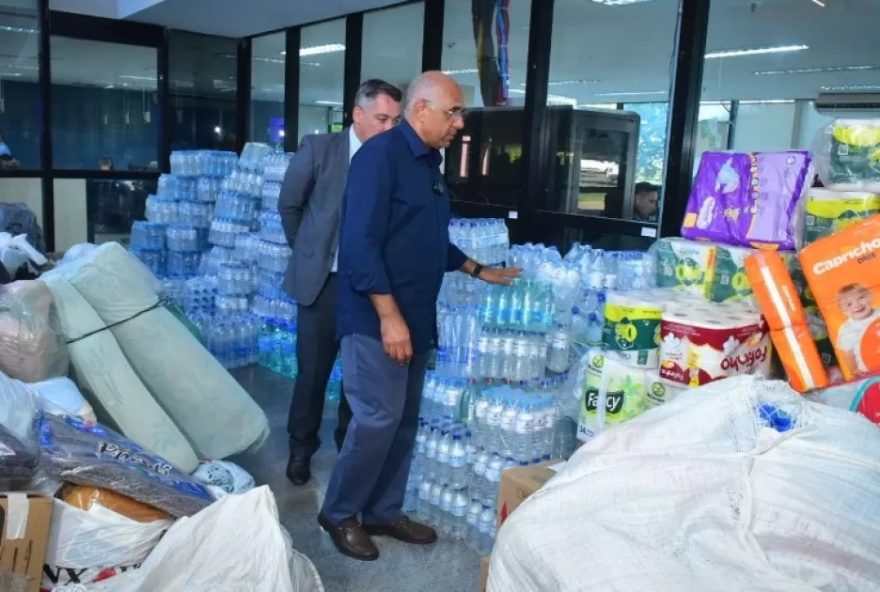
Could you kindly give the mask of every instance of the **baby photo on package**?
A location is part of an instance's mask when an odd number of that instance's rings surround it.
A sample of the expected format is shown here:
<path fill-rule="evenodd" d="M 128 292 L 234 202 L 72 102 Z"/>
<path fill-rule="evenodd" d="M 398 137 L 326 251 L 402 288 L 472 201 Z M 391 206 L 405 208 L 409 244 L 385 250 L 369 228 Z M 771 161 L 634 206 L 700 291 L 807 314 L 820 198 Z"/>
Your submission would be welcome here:
<path fill-rule="evenodd" d="M 848 381 L 880 372 L 880 216 L 873 216 L 840 232 L 814 242 L 802 250 L 800 259 L 804 274 L 826 324 L 844 378 Z"/>

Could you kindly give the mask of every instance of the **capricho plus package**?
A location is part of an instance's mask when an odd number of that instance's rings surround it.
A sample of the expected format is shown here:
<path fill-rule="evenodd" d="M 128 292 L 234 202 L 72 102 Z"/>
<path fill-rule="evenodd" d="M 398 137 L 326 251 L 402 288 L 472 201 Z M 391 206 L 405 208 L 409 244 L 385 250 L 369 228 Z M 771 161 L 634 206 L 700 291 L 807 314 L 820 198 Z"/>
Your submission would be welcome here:
<path fill-rule="evenodd" d="M 817 241 L 804 248 L 799 256 L 804 274 L 828 328 L 828 332 L 835 349 L 841 371 L 847 380 L 880 372 L 880 214 L 830 236 Z"/>

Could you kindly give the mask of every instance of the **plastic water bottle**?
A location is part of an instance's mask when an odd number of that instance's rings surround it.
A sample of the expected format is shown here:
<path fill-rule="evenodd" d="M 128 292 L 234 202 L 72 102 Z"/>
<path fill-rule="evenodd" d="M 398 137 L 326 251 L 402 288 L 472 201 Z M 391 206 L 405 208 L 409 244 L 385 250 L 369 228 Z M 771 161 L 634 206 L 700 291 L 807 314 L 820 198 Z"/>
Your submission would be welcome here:
<path fill-rule="evenodd" d="M 456 493 L 451 487 L 444 487 L 441 493 L 439 512 L 438 511 L 439 518 L 437 526 L 444 534 L 452 534 L 453 520 L 452 509 L 455 499 Z"/>
<path fill-rule="evenodd" d="M 554 372 L 560 373 L 564 372 L 569 368 L 570 362 L 570 335 L 567 329 L 561 324 L 556 324 L 553 332 L 548 334 L 548 340 L 549 344 L 548 349 L 547 368 Z"/>
<path fill-rule="evenodd" d="M 442 519 L 441 506 L 441 499 L 444 489 L 443 485 L 435 481 L 431 485 L 430 495 L 431 515 L 429 522 L 439 527 Z"/>
<path fill-rule="evenodd" d="M 448 455 L 448 473 L 449 483 L 452 488 L 456 490 L 460 490 L 467 486 L 467 450 L 462 438 L 462 433 L 455 433 L 452 437 L 452 441 Z"/>
<path fill-rule="evenodd" d="M 438 480 L 437 457 L 437 452 L 439 437 L 439 432 L 436 423 L 432 423 L 429 433 L 426 439 L 425 448 L 424 474 L 432 480 Z"/>
<path fill-rule="evenodd" d="M 431 500 L 433 482 L 427 478 L 423 478 L 419 484 L 417 507 L 417 514 L 421 520 L 428 522 L 432 521 Z"/>
<path fill-rule="evenodd" d="M 488 555 L 491 551 L 494 544 L 496 524 L 496 517 L 492 507 L 488 505 L 484 505 L 480 518 L 479 524 L 480 540 L 479 548 L 478 552 L 482 555 Z"/>
<path fill-rule="evenodd" d="M 485 476 L 487 467 L 491 459 L 489 452 L 481 451 L 477 456 L 471 467 L 469 485 L 469 490 L 472 500 L 482 503 L 485 498 Z"/>
<path fill-rule="evenodd" d="M 536 431 L 535 426 L 535 405 L 527 401 L 519 406 L 515 421 L 515 458 L 521 462 L 529 462 L 532 458 L 533 451 L 535 447 L 534 435 Z"/>
<path fill-rule="evenodd" d="M 500 435 L 501 417 L 504 410 L 504 403 L 498 392 L 494 392 L 487 410 L 486 417 L 486 444 L 485 448 L 490 452 L 496 452 L 500 447 Z"/>
<path fill-rule="evenodd" d="M 469 503 L 468 497 L 463 490 L 459 490 L 454 493 L 451 508 L 451 533 L 453 537 L 459 540 L 464 540 L 467 528 L 467 515 Z"/>
<path fill-rule="evenodd" d="M 516 420 L 518 413 L 518 402 L 514 395 L 508 395 L 504 401 L 504 409 L 502 413 L 500 426 L 501 442 L 501 446 L 498 451 L 503 453 L 507 456 L 513 456 L 515 448 L 516 434 Z"/>
<path fill-rule="evenodd" d="M 483 500 L 483 504 L 494 507 L 497 500 L 498 490 L 500 482 L 500 478 L 504 467 L 504 462 L 500 456 L 495 455 L 490 459 L 485 472 L 485 488 Z"/>
<path fill-rule="evenodd" d="M 448 429 L 445 428 L 441 430 L 441 434 L 437 444 L 436 461 L 436 477 L 439 482 L 449 484 L 449 466 L 451 447 L 452 443 Z"/>
<path fill-rule="evenodd" d="M 473 551 L 477 552 L 481 549 L 480 540 L 480 519 L 483 508 L 480 502 L 476 501 L 472 501 L 468 506 L 466 518 L 467 525 L 466 536 L 466 543 Z"/>

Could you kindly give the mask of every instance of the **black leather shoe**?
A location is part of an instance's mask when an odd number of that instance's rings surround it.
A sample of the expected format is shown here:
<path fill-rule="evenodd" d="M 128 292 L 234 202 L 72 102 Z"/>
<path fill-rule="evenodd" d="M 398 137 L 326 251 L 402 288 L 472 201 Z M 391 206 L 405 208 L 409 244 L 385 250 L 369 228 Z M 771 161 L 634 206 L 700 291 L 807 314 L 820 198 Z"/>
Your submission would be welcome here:
<path fill-rule="evenodd" d="M 364 528 L 368 534 L 376 536 L 389 536 L 406 543 L 422 545 L 430 544 L 436 542 L 437 538 L 437 534 L 434 529 L 426 525 L 411 520 L 406 516 L 402 516 L 393 522 L 388 524 L 364 524 Z"/>
<path fill-rule="evenodd" d="M 352 558 L 365 561 L 377 560 L 379 551 L 364 528 L 360 524 L 356 518 L 350 518 L 335 526 L 322 514 L 318 514 L 318 523 L 330 536 L 334 544 L 341 553 Z"/>
<path fill-rule="evenodd" d="M 288 478 L 294 485 L 299 486 L 306 484 L 309 480 L 311 476 L 310 469 L 310 459 L 295 458 L 291 458 L 288 464 L 286 472 Z"/>

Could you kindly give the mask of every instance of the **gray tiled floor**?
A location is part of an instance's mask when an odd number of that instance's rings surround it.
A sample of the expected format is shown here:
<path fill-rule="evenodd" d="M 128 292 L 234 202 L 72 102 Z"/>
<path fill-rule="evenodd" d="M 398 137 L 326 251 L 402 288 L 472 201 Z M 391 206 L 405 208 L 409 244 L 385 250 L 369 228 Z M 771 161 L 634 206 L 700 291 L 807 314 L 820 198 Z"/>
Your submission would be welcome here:
<path fill-rule="evenodd" d="M 312 460 L 313 479 L 307 486 L 298 488 L 291 485 L 284 474 L 288 457 L 286 427 L 287 413 L 292 391 L 292 382 L 261 368 L 251 367 L 233 373 L 264 409 L 269 419 L 272 432 L 267 443 L 257 453 L 233 459 L 252 473 L 258 484 L 268 484 L 275 494 L 282 524 L 291 532 L 295 548 L 313 560 L 321 576 L 327 592 L 422 592 L 466 592 L 476 590 L 479 568 L 479 557 L 462 543 L 442 538 L 438 543 L 429 547 L 417 547 L 382 538 L 376 538 L 381 557 L 376 562 L 362 562 L 345 558 L 336 551 L 327 535 L 317 527 L 316 517 L 336 455 L 332 437 L 333 420 L 326 419 L 322 428 L 322 447 Z M 334 416 L 333 410 L 326 410 L 325 417 Z"/>

